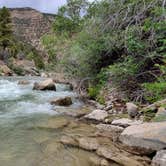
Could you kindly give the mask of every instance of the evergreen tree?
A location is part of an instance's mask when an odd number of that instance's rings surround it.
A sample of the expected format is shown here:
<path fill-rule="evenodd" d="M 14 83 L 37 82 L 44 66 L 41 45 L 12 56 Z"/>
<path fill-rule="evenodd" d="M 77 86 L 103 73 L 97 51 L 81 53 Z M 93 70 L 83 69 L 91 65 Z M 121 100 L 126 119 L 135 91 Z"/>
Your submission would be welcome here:
<path fill-rule="evenodd" d="M 4 50 L 12 45 L 13 38 L 12 23 L 9 10 L 5 7 L 3 7 L 0 11 L 0 47 Z"/>

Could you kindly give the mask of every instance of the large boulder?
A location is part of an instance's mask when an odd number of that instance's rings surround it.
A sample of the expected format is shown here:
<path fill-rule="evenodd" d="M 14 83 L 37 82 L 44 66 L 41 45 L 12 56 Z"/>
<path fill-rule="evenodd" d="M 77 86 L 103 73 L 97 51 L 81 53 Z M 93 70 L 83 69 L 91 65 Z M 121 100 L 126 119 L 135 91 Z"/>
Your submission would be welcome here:
<path fill-rule="evenodd" d="M 84 116 L 85 119 L 99 121 L 104 121 L 107 116 L 108 118 L 108 113 L 106 111 L 102 110 L 95 110 L 91 112 L 91 113 Z"/>
<path fill-rule="evenodd" d="M 52 79 L 48 79 L 39 83 L 35 82 L 34 85 L 33 90 L 52 90 L 56 91 L 56 87 L 54 81 Z"/>
<path fill-rule="evenodd" d="M 130 149 L 132 149 L 134 153 L 143 154 L 150 154 L 156 151 L 166 148 L 166 122 L 157 122 L 155 123 L 146 123 L 138 125 L 134 125 L 127 128 L 123 131 L 120 137 L 121 142 L 125 145 Z"/>
<path fill-rule="evenodd" d="M 135 118 L 138 114 L 138 106 L 133 103 L 129 102 L 125 104 L 127 105 L 126 106 L 128 114 L 130 118 Z"/>
<path fill-rule="evenodd" d="M 152 162 L 152 166 L 166 166 L 166 150 L 161 150 L 160 152 L 159 150 L 153 159 Z"/>
<path fill-rule="evenodd" d="M 50 102 L 52 105 L 64 106 L 68 106 L 72 105 L 72 101 L 71 97 L 62 97 L 64 98 L 54 99 Z"/>

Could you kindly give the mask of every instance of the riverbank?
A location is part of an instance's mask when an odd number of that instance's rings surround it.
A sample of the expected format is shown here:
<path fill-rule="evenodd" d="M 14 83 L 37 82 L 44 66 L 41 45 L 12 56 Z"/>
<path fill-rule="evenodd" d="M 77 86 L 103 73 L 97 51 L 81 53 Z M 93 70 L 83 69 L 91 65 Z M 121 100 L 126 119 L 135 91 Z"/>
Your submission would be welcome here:
<path fill-rule="evenodd" d="M 110 103 L 106 105 L 101 105 L 93 101 L 88 101 L 88 112 L 87 108 L 74 112 L 65 112 L 64 115 L 71 117 L 79 124 L 80 123 L 95 128 L 95 132 L 91 132 L 87 135 L 79 135 L 73 131 L 75 131 L 74 127 L 72 132 L 69 135 L 65 133 L 60 139 L 60 142 L 64 145 L 66 145 L 70 148 L 82 149 L 87 151 L 92 152 L 96 155 L 94 158 L 90 158 L 90 161 L 95 165 L 111 165 L 112 163 L 127 166 L 137 166 L 160 165 L 165 163 L 164 155 L 165 153 L 164 149 L 166 148 L 166 136 L 165 134 L 166 124 L 165 120 L 158 122 L 152 121 L 148 123 L 145 120 L 146 115 L 145 112 L 151 110 L 157 110 L 154 119 L 158 116 L 162 116 L 162 118 L 166 116 L 166 111 L 164 107 L 165 100 L 162 101 L 141 109 L 143 111 L 139 111 L 139 107 L 132 103 L 128 103 L 124 104 L 116 102 Z M 163 155 L 159 160 L 159 156 Z M 67 128 L 68 125 L 64 127 Z"/>
<path fill-rule="evenodd" d="M 134 119 L 130 119 L 127 109 L 131 108 L 135 111 L 141 112 L 138 107 L 130 103 L 130 107 L 125 107 L 126 103 L 111 102 L 106 105 L 101 105 L 94 101 L 86 100 L 86 103 L 81 100 L 68 82 L 61 82 L 54 79 L 38 77 L 1 77 L 0 83 L 1 109 L 1 125 L 2 129 L 0 134 L 3 145 L 0 155 L 0 160 L 5 166 L 20 165 L 31 166 L 35 164 L 37 166 L 44 166 L 46 165 L 53 166 L 58 162 L 58 166 L 62 166 L 66 163 L 72 166 L 92 166 L 90 165 L 103 166 L 149 166 L 151 165 L 156 166 L 165 164 L 165 159 L 166 137 L 165 132 L 166 126 L 166 122 L 156 122 L 152 120 L 148 123 L 144 121 L 144 113 Z M 158 110 L 154 117 L 165 116 L 164 100 L 148 107 L 145 110 L 153 109 Z M 67 97 L 73 101 L 68 105 L 62 106 L 63 102 L 56 102 Z M 42 86 L 43 90 L 33 90 L 35 82 Z M 53 81 L 53 89 L 50 89 L 49 83 L 52 84 Z M 43 88 L 45 82 L 49 90 Z M 53 106 L 51 103 L 54 101 Z"/>

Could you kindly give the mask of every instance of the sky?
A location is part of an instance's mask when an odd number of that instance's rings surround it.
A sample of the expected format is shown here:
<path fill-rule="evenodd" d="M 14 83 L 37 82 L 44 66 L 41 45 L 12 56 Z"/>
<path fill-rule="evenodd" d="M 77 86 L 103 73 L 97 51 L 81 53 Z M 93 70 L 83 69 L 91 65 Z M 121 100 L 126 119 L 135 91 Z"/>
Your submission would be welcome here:
<path fill-rule="evenodd" d="M 9 7 L 7 8 L 23 7 L 30 7 L 38 10 L 45 13 L 51 13 L 55 14 L 60 6 L 64 5 L 66 1 L 67 0 L 0 0 L 0 8 L 4 6 Z M 91 0 L 89 1 L 94 1 L 92 0 Z"/>

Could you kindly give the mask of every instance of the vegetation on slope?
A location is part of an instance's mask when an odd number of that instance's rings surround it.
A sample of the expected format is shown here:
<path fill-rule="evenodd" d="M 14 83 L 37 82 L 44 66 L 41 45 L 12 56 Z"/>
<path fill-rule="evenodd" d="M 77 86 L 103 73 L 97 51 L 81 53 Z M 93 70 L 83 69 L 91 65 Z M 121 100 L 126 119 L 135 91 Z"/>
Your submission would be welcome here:
<path fill-rule="evenodd" d="M 165 1 L 161 0 L 117 0 L 115 1 L 104 0 L 100 1 L 96 1 L 88 5 L 86 13 L 83 17 L 79 17 L 79 23 L 76 27 L 73 20 L 67 13 L 64 15 L 60 15 L 60 19 L 56 20 L 53 28 L 58 36 L 57 38 L 64 41 L 64 36 L 62 37 L 65 33 L 69 33 L 68 37 L 65 38 L 68 42 L 67 48 L 61 47 L 64 55 L 62 62 L 69 76 L 75 77 L 80 79 L 89 78 L 91 81 L 90 87 L 87 87 L 92 98 L 97 98 L 100 91 L 109 78 L 112 84 L 111 86 L 115 86 L 125 93 L 130 100 L 136 100 L 142 102 L 148 101 L 153 102 L 166 96 L 165 75 L 166 77 L 166 58 L 165 60 L 166 52 L 166 20 Z M 67 23 L 65 19 L 74 24 L 68 24 L 71 26 L 66 26 Z M 69 0 L 66 8 L 68 8 L 71 0 Z M 68 29 L 65 27 L 71 27 Z"/>
<path fill-rule="evenodd" d="M 40 69 L 44 67 L 44 64 L 39 54 L 36 49 L 26 43 L 23 42 L 18 40 L 15 36 L 13 32 L 13 28 L 10 14 L 9 10 L 5 7 L 3 7 L 0 11 L 0 59 L 2 60 L 9 66 L 18 74 L 21 74 L 23 70 L 14 66 L 13 67 L 12 60 L 15 59 L 26 59 L 33 60 L 38 68 Z"/>

